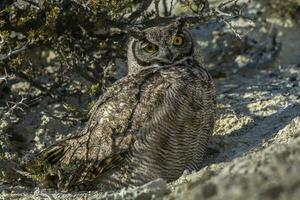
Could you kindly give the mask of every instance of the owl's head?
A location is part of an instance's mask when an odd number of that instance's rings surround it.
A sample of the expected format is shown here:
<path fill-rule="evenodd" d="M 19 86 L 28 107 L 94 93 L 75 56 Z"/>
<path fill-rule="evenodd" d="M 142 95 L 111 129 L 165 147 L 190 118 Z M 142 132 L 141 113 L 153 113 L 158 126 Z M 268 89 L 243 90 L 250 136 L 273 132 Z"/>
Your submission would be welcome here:
<path fill-rule="evenodd" d="M 186 29 L 176 23 L 173 23 L 166 26 L 158 26 L 145 29 L 139 32 L 136 36 L 131 38 L 129 43 L 128 50 L 128 69 L 129 73 L 133 73 L 144 67 L 147 67 L 155 64 L 160 66 L 165 65 L 170 65 L 174 63 L 177 63 L 184 59 L 193 55 L 194 53 L 194 43 L 193 38 L 190 32 Z"/>

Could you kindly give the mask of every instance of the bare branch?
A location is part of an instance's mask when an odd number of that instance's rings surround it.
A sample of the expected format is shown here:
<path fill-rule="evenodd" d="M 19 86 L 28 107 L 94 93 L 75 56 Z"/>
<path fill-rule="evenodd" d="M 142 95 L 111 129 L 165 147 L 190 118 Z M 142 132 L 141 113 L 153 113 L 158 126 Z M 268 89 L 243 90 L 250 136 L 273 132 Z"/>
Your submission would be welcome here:
<path fill-rule="evenodd" d="M 37 7 L 35 8 L 40 8 L 39 4 L 30 0 L 21 0 L 31 5 L 32 6 Z"/>
<path fill-rule="evenodd" d="M 211 23 L 213 18 L 215 22 L 219 22 L 218 18 L 219 19 L 232 29 L 235 28 L 231 25 L 229 26 L 228 22 L 233 19 L 236 19 L 237 17 L 241 17 L 241 11 L 237 12 L 238 8 L 244 8 L 250 0 L 230 0 L 226 2 L 221 3 L 215 8 L 210 8 L 209 3 L 205 0 L 201 0 L 197 5 L 200 10 L 193 11 L 197 14 L 192 15 L 172 16 L 167 16 L 161 17 L 159 13 L 160 13 L 159 6 L 161 0 L 154 0 L 154 5 L 156 17 L 151 19 L 145 20 L 141 22 L 132 23 L 125 20 L 119 20 L 117 21 L 106 19 L 106 24 L 110 24 L 110 27 L 114 27 L 119 28 L 121 32 L 130 34 L 135 32 L 129 31 L 132 29 L 137 28 L 135 27 L 144 28 L 160 25 L 165 25 L 179 20 L 183 22 L 190 24 L 200 24 Z"/>
<path fill-rule="evenodd" d="M 62 49 L 60 48 L 58 48 L 58 51 L 57 51 L 59 55 L 67 66 L 67 67 L 72 68 L 72 66 L 73 66 L 76 71 L 84 78 L 88 81 L 90 81 L 94 83 L 98 83 L 98 80 L 97 80 L 93 77 L 89 75 L 90 74 L 86 73 L 86 71 L 81 69 L 78 65 L 74 64 L 76 65 L 72 65 L 68 62 L 68 60 L 65 55 Z"/>
<path fill-rule="evenodd" d="M 6 68 L 4 68 L 5 75 L 1 77 L 0 75 L 0 81 L 5 81 L 3 82 L 7 83 L 7 79 L 9 76 L 7 72 Z"/>
<path fill-rule="evenodd" d="M 174 4 L 174 0 L 171 0 L 170 4 L 169 13 L 169 17 L 172 13 L 173 9 L 175 5 Z"/>
<path fill-rule="evenodd" d="M 159 8 L 159 4 L 160 0 L 155 0 L 154 5 L 155 3 L 155 8 L 156 18 L 160 17 L 160 14 L 159 11 L 160 13 Z"/>
<path fill-rule="evenodd" d="M 164 12 L 164 16 L 169 16 L 167 3 L 166 0 L 162 0 L 163 8 Z"/>
<path fill-rule="evenodd" d="M 28 107 L 28 105 L 24 103 L 24 102 L 28 99 L 22 96 L 20 101 L 18 102 L 13 102 L 11 101 L 7 102 L 8 110 L 5 114 L 4 112 L 4 116 L 8 116 L 14 112 L 16 111 L 14 110 L 21 110 L 23 113 L 24 111 L 22 107 L 23 106 Z"/>
<path fill-rule="evenodd" d="M 1 77 L 0 76 L 0 81 L 1 81 L 5 80 L 3 81 L 7 82 L 7 77 L 5 76 Z"/>
<path fill-rule="evenodd" d="M 1 34 L 0 36 L 0 40 L 1 38 L 0 43 L 0 50 L 2 48 L 5 42 L 4 38 Z"/>
<path fill-rule="evenodd" d="M 9 58 L 11 56 L 19 53 L 28 48 L 27 47 L 27 46 L 29 42 L 26 42 L 22 47 L 12 50 L 9 51 L 6 55 L 0 54 L 0 61 L 2 61 Z"/>
<path fill-rule="evenodd" d="M 151 4 L 153 0 L 144 0 L 143 2 L 142 0 L 142 4 L 141 2 L 139 6 L 128 18 L 128 20 L 131 21 L 141 16 L 142 13 L 148 9 L 148 8 Z"/>
<path fill-rule="evenodd" d="M 202 3 L 203 5 L 198 13 L 194 15 L 171 16 L 161 17 L 158 14 L 159 13 L 158 6 L 160 0 L 155 0 L 155 8 L 157 16 L 153 19 L 148 20 L 143 22 L 140 26 L 145 27 L 144 28 L 157 25 L 160 24 L 166 24 L 174 22 L 178 20 L 183 21 L 190 24 L 202 24 L 210 22 L 213 18 L 219 18 L 223 19 L 220 21 L 227 20 L 227 22 L 238 17 L 240 17 L 241 12 L 240 10 L 238 14 L 236 11 L 238 7 L 239 8 L 241 9 L 245 7 L 250 0 L 230 0 L 226 2 L 224 2 L 220 4 L 215 8 L 209 8 L 209 4 L 204 2 Z M 121 28 L 132 27 L 132 24 L 127 24 Z M 231 28 L 233 28 L 232 25 Z"/>
<path fill-rule="evenodd" d="M 217 6 L 216 10 L 224 15 L 241 15 L 242 10 L 250 4 L 251 0 L 228 0 L 230 1 L 222 2 Z"/>
<path fill-rule="evenodd" d="M 159 24 L 168 24 L 179 20 L 190 24 L 201 24 L 206 23 L 215 16 L 213 13 L 208 13 L 210 14 L 198 15 L 185 15 L 178 17 L 179 16 L 164 17 L 160 17 L 148 20 L 143 23 L 144 27 L 148 27 L 153 26 Z"/>
<path fill-rule="evenodd" d="M 248 30 L 244 33 L 243 34 L 238 32 L 234 26 L 226 19 L 221 19 L 221 21 L 225 23 L 229 29 L 233 32 L 234 35 L 240 39 L 244 38 L 247 35 L 252 31 L 254 30 L 255 25 L 252 24 L 248 26 L 250 27 L 249 30 Z"/>
<path fill-rule="evenodd" d="M 240 39 L 241 39 L 251 31 L 252 30 L 247 31 L 245 34 L 241 35 L 236 29 L 229 21 L 234 18 L 241 17 L 242 17 L 242 10 L 249 4 L 251 0 L 228 0 L 230 1 L 220 3 L 216 8 L 214 11 L 216 14 L 216 15 L 220 20 L 221 21 L 225 23 L 228 28 L 232 31 L 234 35 Z"/>
<path fill-rule="evenodd" d="M 225 23 L 228 27 L 234 34 L 234 35 L 240 39 L 244 38 L 243 37 L 243 36 L 240 35 L 237 31 L 232 25 L 231 23 L 226 20 L 222 18 L 221 17 L 221 21 Z"/>

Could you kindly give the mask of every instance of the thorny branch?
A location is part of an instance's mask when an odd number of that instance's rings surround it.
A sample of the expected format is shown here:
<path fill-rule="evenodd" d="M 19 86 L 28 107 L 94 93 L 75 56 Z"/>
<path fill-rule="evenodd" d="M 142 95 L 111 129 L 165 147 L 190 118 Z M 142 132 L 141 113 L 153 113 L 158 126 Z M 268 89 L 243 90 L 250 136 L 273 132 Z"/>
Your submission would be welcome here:
<path fill-rule="evenodd" d="M 135 11 L 128 17 L 128 21 L 130 22 L 135 19 L 141 16 L 141 15 L 144 11 L 148 9 L 148 8 L 151 4 L 153 0 L 146 0 L 142 1 L 142 2 L 136 10 L 137 11 Z"/>
<path fill-rule="evenodd" d="M 160 0 L 155 0 L 154 3 L 155 4 L 155 8 L 156 18 L 159 18 L 160 17 L 160 13 L 159 6 Z"/>
<path fill-rule="evenodd" d="M 40 8 L 39 4 L 30 0 L 21 0 L 31 5 L 37 7 L 35 8 Z"/>
<path fill-rule="evenodd" d="M 195 10 L 193 11 L 198 13 L 197 14 L 191 15 L 173 16 L 169 16 L 169 14 L 166 10 L 164 18 L 159 15 L 159 10 L 158 5 L 159 7 L 160 0 L 155 0 L 155 9 L 157 14 L 156 18 L 150 19 L 145 21 L 140 24 L 136 24 L 135 27 L 142 27 L 144 28 L 154 26 L 158 24 L 166 24 L 171 23 L 176 21 L 180 21 L 184 23 L 193 24 L 197 25 L 206 23 L 211 22 L 212 19 L 216 19 L 215 23 L 220 21 L 226 24 L 231 31 L 240 39 L 244 37 L 237 32 L 235 28 L 230 22 L 230 21 L 239 17 L 243 17 L 242 14 L 243 9 L 250 3 L 250 0 L 228 0 L 230 1 L 220 3 L 216 8 L 209 8 L 209 3 L 205 0 L 203 5 L 198 12 Z M 128 30 L 132 29 L 132 26 L 129 27 L 124 21 L 122 29 Z M 126 31 L 130 33 L 134 33 L 134 31 Z M 134 36 L 136 35 L 131 35 Z"/>
<path fill-rule="evenodd" d="M 229 20 L 233 19 L 233 16 L 237 17 L 242 15 L 242 9 L 249 4 L 250 0 L 231 0 L 221 3 L 215 8 L 210 9 L 209 5 L 207 0 L 200 1 L 202 6 L 199 11 L 193 10 L 196 13 L 193 15 L 179 16 L 171 15 L 171 10 L 173 7 L 174 2 L 172 0 L 170 5 L 170 10 L 168 10 L 166 0 L 146 0 L 141 2 L 136 10 L 129 15 L 129 17 L 124 19 L 112 20 L 106 17 L 102 20 L 106 20 L 105 24 L 112 27 L 118 28 L 122 30 L 126 33 L 131 29 L 135 27 L 143 27 L 143 28 L 160 24 L 164 24 L 173 22 L 179 18 L 187 23 L 192 24 L 197 24 L 206 23 L 210 20 L 214 18 L 218 18 L 228 26 L 233 32 L 237 37 L 242 38 L 241 37 L 230 23 Z M 154 18 L 142 21 L 138 21 L 142 14 L 146 12 L 149 7 L 154 1 L 156 17 Z M 0 61 L 10 58 L 11 56 L 19 53 L 27 48 L 28 42 L 23 45 L 23 46 L 10 51 L 6 54 L 0 54 Z M 164 17 L 161 17 L 159 13 L 159 3 L 162 1 Z M 0 45 L 3 45 L 4 39 L 1 37 Z M 30 29 L 30 24 L 26 24 L 26 27 Z M 45 11 L 40 10 L 39 13 L 44 13 Z M 35 2 L 25 1 L 31 4 Z M 39 20 L 44 20 L 44 18 L 39 18 Z M 41 24 L 43 21 L 37 23 Z M 83 27 L 79 25 L 82 29 Z M 196 6 L 200 7 L 199 5 Z"/>
<path fill-rule="evenodd" d="M 12 116 L 16 110 L 19 110 L 23 112 L 23 113 L 25 112 L 23 108 L 24 107 L 28 107 L 26 103 L 25 102 L 27 99 L 22 96 L 20 101 L 16 102 L 8 101 L 7 104 L 7 108 L 8 108 L 6 112 L 2 114 L 0 114 L 0 127 L 1 125 L 0 133 L 2 133 L 2 131 L 8 128 L 12 122 Z M 1 146 L 0 151 L 8 151 L 9 148 L 7 147 L 8 139 L 9 135 L 5 134 L 0 134 L 0 138 Z M 7 158 L 11 159 L 11 155 L 10 154 L 6 154 Z"/>
<path fill-rule="evenodd" d="M 24 102 L 28 99 L 22 96 L 20 101 L 16 102 L 11 101 L 7 101 L 7 111 L 1 115 L 0 116 L 0 126 L 3 123 L 11 123 L 11 117 L 13 113 L 17 110 L 19 110 L 24 113 L 25 112 L 23 108 L 24 107 L 28 107 L 28 105 Z"/>
<path fill-rule="evenodd" d="M 3 81 L 6 83 L 7 83 L 7 81 L 8 75 L 6 70 L 4 67 L 5 75 L 1 77 L 0 75 L 0 81 Z M 0 83 L 1 83 L 2 82 L 0 82 Z"/>
<path fill-rule="evenodd" d="M 26 49 L 27 49 L 28 42 L 27 42 L 22 46 L 13 50 L 10 49 L 10 50 L 6 55 L 0 54 L 0 61 L 7 59 L 13 55 L 17 54 L 25 50 Z"/>
<path fill-rule="evenodd" d="M 251 0 L 230 0 L 226 2 L 221 2 L 216 8 L 217 12 L 221 14 L 226 15 L 229 13 L 231 13 L 235 15 L 242 15 L 242 11 L 250 4 Z"/>
<path fill-rule="evenodd" d="M 25 112 L 23 108 L 21 107 L 23 106 L 28 107 L 28 105 L 24 103 L 24 102 L 28 99 L 22 96 L 20 101 L 16 102 L 8 101 L 7 103 L 8 111 L 4 113 L 4 116 L 8 116 L 14 112 L 15 110 L 19 110 L 23 112 Z"/>

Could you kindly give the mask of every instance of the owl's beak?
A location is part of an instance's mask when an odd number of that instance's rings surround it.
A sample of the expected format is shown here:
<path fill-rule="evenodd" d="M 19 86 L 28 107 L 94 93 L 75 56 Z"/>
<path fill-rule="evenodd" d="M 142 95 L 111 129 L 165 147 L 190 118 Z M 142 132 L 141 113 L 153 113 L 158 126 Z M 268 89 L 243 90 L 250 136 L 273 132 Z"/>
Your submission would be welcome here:
<path fill-rule="evenodd" d="M 158 56 L 153 59 L 156 62 L 167 64 L 171 64 L 173 61 L 173 57 L 172 53 L 169 48 L 163 48 L 165 49 L 160 49 L 159 52 Z"/>

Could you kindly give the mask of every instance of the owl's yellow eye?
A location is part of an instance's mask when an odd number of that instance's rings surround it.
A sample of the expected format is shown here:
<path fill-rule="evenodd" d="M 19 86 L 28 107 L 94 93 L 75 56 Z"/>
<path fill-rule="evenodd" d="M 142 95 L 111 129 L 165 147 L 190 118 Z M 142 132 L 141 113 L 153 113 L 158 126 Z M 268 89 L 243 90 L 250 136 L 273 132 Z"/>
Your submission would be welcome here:
<path fill-rule="evenodd" d="M 172 43 L 173 41 L 173 45 L 178 46 L 179 46 L 183 45 L 184 41 L 184 38 L 183 37 L 178 35 L 179 36 L 176 36 L 174 37 Z"/>
<path fill-rule="evenodd" d="M 159 48 L 155 45 L 151 43 L 147 44 L 143 49 L 148 53 L 153 53 L 157 51 L 158 49 Z"/>

